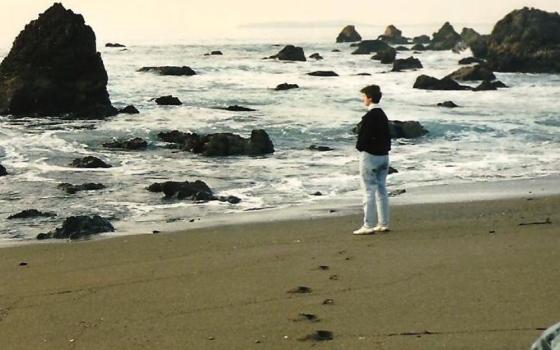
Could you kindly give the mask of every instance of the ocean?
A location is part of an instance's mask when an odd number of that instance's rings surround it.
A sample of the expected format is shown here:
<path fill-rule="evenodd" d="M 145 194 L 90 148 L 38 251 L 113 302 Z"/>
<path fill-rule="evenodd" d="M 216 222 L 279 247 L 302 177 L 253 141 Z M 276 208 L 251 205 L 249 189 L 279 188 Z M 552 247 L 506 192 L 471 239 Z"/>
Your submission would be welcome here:
<path fill-rule="evenodd" d="M 397 73 L 366 55 L 352 55 L 350 44 L 335 44 L 331 39 L 293 40 L 289 43 L 304 47 L 306 56 L 318 52 L 325 60 L 292 63 L 262 59 L 277 53 L 287 42 L 258 41 L 199 43 L 195 45 L 133 45 L 124 50 L 99 47 L 109 76 L 109 90 L 113 104 L 119 108 L 133 103 L 142 113 L 136 115 L 121 115 L 101 121 L 60 121 L 52 118 L 38 119 L 0 117 L 0 162 L 12 175 L 0 178 L 0 242 L 33 240 L 38 233 L 50 231 L 70 215 L 98 214 L 111 220 L 116 227 L 139 228 L 173 222 L 188 225 L 191 220 L 211 221 L 215 215 L 247 213 L 263 209 L 278 209 L 327 203 L 336 208 L 337 203 L 360 201 L 355 140 L 351 130 L 365 112 L 359 90 L 367 84 L 380 84 L 384 95 L 381 105 L 391 120 L 417 120 L 430 132 L 420 139 L 394 141 L 390 164 L 400 172 L 389 176 L 389 190 L 407 189 L 444 184 L 455 185 L 517 179 L 531 179 L 560 174 L 560 75 L 495 73 L 510 88 L 487 92 L 417 90 L 412 87 L 417 76 L 425 74 L 440 78 L 459 68 L 458 61 L 471 53 L 398 51 L 398 58 L 418 57 L 425 69 Z M 166 148 L 157 138 L 158 132 L 175 129 L 200 133 L 229 132 L 247 136 L 255 129 L 266 129 L 277 152 L 263 157 L 236 156 L 211 158 Z M 219 195 L 235 195 L 243 200 L 238 204 L 215 202 L 165 201 L 160 194 L 147 192 L 146 187 L 153 183 L 167 181 L 204 180 Z M 141 66 L 187 65 L 199 74 L 189 77 L 162 76 L 136 72 Z M 148 150 L 137 152 L 104 149 L 102 144 L 115 138 L 135 138 L 148 139 Z M 76 169 L 68 166 L 73 158 L 95 155 L 113 165 L 111 169 Z M 103 183 L 107 189 L 70 195 L 57 188 L 60 182 L 79 184 L 90 182 Z M 7 220 L 7 216 L 31 208 L 58 213 L 55 219 Z M 174 95 L 181 99 L 183 106 L 159 106 L 151 99 L 164 95 Z M 340 77 L 321 78 L 305 75 L 318 70 L 334 70 Z M 257 112 L 231 112 L 217 108 L 238 105 L 254 108 Z M 272 90 L 280 83 L 296 83 L 300 89 L 281 91 Z M 437 103 L 450 100 L 461 106 L 454 109 L 436 107 Z M 311 145 L 332 147 L 334 151 L 320 152 L 308 150 Z M 222 50 L 223 56 L 203 56 L 212 50 Z"/>

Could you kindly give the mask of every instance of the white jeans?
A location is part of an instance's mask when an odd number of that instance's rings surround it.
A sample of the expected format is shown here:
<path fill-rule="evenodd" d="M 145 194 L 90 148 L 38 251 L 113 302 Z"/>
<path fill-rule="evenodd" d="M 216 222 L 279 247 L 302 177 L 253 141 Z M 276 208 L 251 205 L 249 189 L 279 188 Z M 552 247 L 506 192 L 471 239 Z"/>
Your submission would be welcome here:
<path fill-rule="evenodd" d="M 380 156 L 372 155 L 364 150 L 360 155 L 359 167 L 360 171 L 361 186 L 364 192 L 364 198 L 363 202 L 364 208 L 364 226 L 373 227 L 377 225 L 385 226 L 389 226 L 389 202 L 386 184 L 389 166 L 389 155 Z"/>

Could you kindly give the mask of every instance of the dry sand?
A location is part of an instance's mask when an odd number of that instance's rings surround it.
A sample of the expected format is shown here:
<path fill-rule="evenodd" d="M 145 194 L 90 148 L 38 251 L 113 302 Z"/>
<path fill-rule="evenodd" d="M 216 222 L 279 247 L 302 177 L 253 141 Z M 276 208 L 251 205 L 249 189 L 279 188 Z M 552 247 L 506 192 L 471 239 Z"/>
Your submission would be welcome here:
<path fill-rule="evenodd" d="M 392 233 L 355 237 L 349 233 L 361 224 L 359 216 L 232 226 L 168 234 L 133 236 L 90 242 L 33 245 L 0 249 L 0 349 L 301 349 L 314 348 L 337 349 L 522 349 L 526 350 L 543 329 L 560 320 L 560 197 L 448 204 L 431 204 L 395 207 L 393 211 L 394 224 Z M 321 342 L 297 340 L 318 330 L 333 331 L 334 340 Z M 309 294 L 291 294 L 286 292 L 299 286 L 312 288 Z M 522 223 L 541 222 L 549 218 L 552 224 L 518 226 Z M 299 313 L 314 314 L 319 321 L 309 321 Z M 332 299 L 332 304 L 322 304 L 327 299 Z"/>

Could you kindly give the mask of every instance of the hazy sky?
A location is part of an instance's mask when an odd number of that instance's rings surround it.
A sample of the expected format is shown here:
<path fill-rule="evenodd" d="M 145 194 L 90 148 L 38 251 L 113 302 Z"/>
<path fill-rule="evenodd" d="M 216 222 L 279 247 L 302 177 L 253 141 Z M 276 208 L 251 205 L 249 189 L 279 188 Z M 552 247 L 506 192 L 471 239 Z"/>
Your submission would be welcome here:
<path fill-rule="evenodd" d="M 238 28 L 244 24 L 288 21 L 310 23 L 329 21 L 369 24 L 383 26 L 393 23 L 398 26 L 415 24 L 442 23 L 447 20 L 453 23 L 494 23 L 511 10 L 525 6 L 531 6 L 550 11 L 560 11 L 560 0 L 472 0 L 468 1 L 446 0 L 394 0 L 386 1 L 364 0 L 283 0 L 273 1 L 251 0 L 70 0 L 61 1 L 66 7 L 84 15 L 86 22 L 94 28 L 100 41 L 171 41 L 181 38 L 196 39 L 234 37 L 243 32 Z M 52 4 L 53 0 L 0 0 L 0 47 L 8 47 L 22 27 Z"/>

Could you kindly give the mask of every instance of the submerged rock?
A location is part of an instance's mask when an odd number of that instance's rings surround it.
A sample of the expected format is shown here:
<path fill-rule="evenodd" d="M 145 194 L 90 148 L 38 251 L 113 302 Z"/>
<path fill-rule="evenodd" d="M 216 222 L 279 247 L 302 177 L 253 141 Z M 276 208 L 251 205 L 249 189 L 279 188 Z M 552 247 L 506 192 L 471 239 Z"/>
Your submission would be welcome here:
<path fill-rule="evenodd" d="M 307 73 L 307 75 L 319 77 L 335 77 L 339 76 L 338 74 L 332 71 L 317 71 L 313 72 Z"/>
<path fill-rule="evenodd" d="M 497 23 L 487 41 L 487 61 L 490 68 L 495 71 L 502 72 L 554 73 L 560 73 L 560 15 L 556 12 L 548 12 L 526 7 L 520 10 L 516 10 L 510 13 Z"/>
<path fill-rule="evenodd" d="M 75 185 L 68 183 L 62 183 L 57 186 L 57 187 L 62 190 L 69 194 L 74 194 L 78 192 L 85 191 L 94 191 L 104 189 L 106 188 L 106 186 L 102 184 L 98 183 L 87 183 L 79 185 Z"/>
<path fill-rule="evenodd" d="M 253 112 L 257 110 L 250 108 L 237 105 L 232 105 L 234 106 L 230 106 L 223 108 L 219 108 L 225 110 L 239 112 Z"/>
<path fill-rule="evenodd" d="M 357 49 L 351 53 L 355 55 L 360 54 L 370 54 L 378 52 L 382 50 L 390 48 L 388 44 L 381 40 L 364 40 L 359 43 Z"/>
<path fill-rule="evenodd" d="M 205 156 L 222 156 L 245 155 L 256 156 L 274 153 L 274 146 L 265 130 L 253 130 L 251 134 L 250 138 L 244 138 L 238 135 L 227 133 L 220 133 L 204 135 L 200 135 L 193 133 L 185 133 L 175 130 L 170 132 L 163 132 L 157 135 L 162 141 L 175 143 L 183 150 L 197 154 L 201 154 Z"/>
<path fill-rule="evenodd" d="M 473 66 L 463 67 L 452 73 L 445 78 L 450 78 L 455 80 L 464 81 L 490 80 L 496 79 L 494 73 L 485 66 L 480 64 Z"/>
<path fill-rule="evenodd" d="M 397 52 L 394 48 L 390 47 L 389 48 L 378 51 L 378 53 L 371 58 L 374 60 L 378 60 L 383 64 L 390 64 L 394 62 L 396 57 Z"/>
<path fill-rule="evenodd" d="M 182 103 L 179 98 L 175 97 L 171 95 L 166 95 L 168 96 L 163 96 L 155 99 L 156 104 L 161 105 L 174 105 L 172 106 L 182 105 Z"/>
<path fill-rule="evenodd" d="M 356 30 L 354 25 L 349 25 L 342 29 L 336 40 L 337 43 L 354 42 L 358 42 L 362 40 L 362 38 L 358 32 Z"/>
<path fill-rule="evenodd" d="M 9 175 L 8 174 L 6 169 L 1 163 L 0 166 L 0 177 L 5 176 Z"/>
<path fill-rule="evenodd" d="M 63 116 L 69 118 L 100 119 L 118 113 L 112 105 L 107 90 L 108 77 L 100 54 L 96 50 L 96 39 L 92 28 L 86 25 L 82 16 L 64 8 L 61 3 L 55 3 L 36 20 L 30 22 L 15 40 L 12 48 L 0 65 L 0 115 L 9 114 L 19 116 Z"/>
<path fill-rule="evenodd" d="M 312 145 L 309 148 L 309 150 L 322 152 L 333 151 L 334 149 L 330 147 L 326 146 L 322 146 Z"/>
<path fill-rule="evenodd" d="M 446 22 L 439 31 L 433 34 L 433 38 L 428 48 L 428 49 L 433 50 L 451 50 L 464 39 L 456 32 L 452 25 L 448 22 Z"/>
<path fill-rule="evenodd" d="M 38 234 L 37 239 L 41 240 L 46 239 L 79 239 L 91 235 L 109 232 L 114 232 L 115 230 L 112 224 L 106 219 L 98 215 L 91 216 L 73 216 L 66 219 L 65 220 L 60 228 L 56 228 L 55 230 L 48 233 Z"/>
<path fill-rule="evenodd" d="M 478 86 L 473 89 L 473 91 L 489 91 L 496 90 L 499 88 L 507 88 L 507 85 L 506 85 L 500 81 L 495 81 L 485 80 Z"/>
<path fill-rule="evenodd" d="M 446 101 L 442 103 L 438 103 L 437 106 L 441 107 L 450 108 L 456 108 L 460 106 L 456 105 L 453 101 Z"/>
<path fill-rule="evenodd" d="M 426 35 L 421 35 L 413 38 L 413 40 L 412 40 L 414 44 L 428 44 L 432 41 L 431 40 L 430 36 Z"/>
<path fill-rule="evenodd" d="M 413 88 L 417 89 L 430 90 L 471 90 L 470 86 L 465 86 L 461 85 L 452 79 L 447 77 L 440 79 L 425 75 L 420 75 L 417 79 L 413 87 Z"/>
<path fill-rule="evenodd" d="M 123 108 L 118 111 L 119 114 L 138 114 L 140 113 L 136 107 L 132 105 L 129 105 Z"/>
<path fill-rule="evenodd" d="M 272 59 L 276 59 L 286 61 L 306 61 L 305 53 L 304 52 L 303 48 L 294 46 L 295 45 L 287 45 L 280 51 L 277 54 L 270 57 Z"/>
<path fill-rule="evenodd" d="M 141 138 L 133 138 L 135 139 L 125 140 L 115 140 L 111 142 L 105 143 L 104 142 L 103 147 L 108 148 L 118 149 L 131 150 L 144 150 L 146 149 L 148 145 L 147 141 Z"/>
<path fill-rule="evenodd" d="M 138 70 L 138 72 L 150 72 L 165 76 L 192 76 L 198 74 L 188 66 L 150 66 L 148 67 L 143 67 Z"/>
<path fill-rule="evenodd" d="M 78 168 L 111 168 L 112 166 L 106 163 L 100 159 L 96 157 L 92 156 L 87 156 L 83 158 L 76 158 L 70 165 L 70 166 Z"/>
<path fill-rule="evenodd" d="M 12 220 L 13 219 L 27 219 L 41 217 L 53 217 L 58 216 L 54 213 L 50 212 L 42 212 L 35 209 L 28 209 L 20 212 L 16 214 L 10 216 L 6 219 Z"/>
<path fill-rule="evenodd" d="M 308 57 L 314 59 L 319 60 L 323 60 L 324 58 L 318 53 L 314 53 Z"/>
<path fill-rule="evenodd" d="M 149 192 L 159 193 L 163 193 L 166 199 L 170 199 L 175 198 L 179 200 L 208 201 L 216 201 L 227 202 L 231 204 L 237 204 L 241 202 L 240 198 L 233 196 L 215 196 L 209 186 L 205 182 L 198 180 L 193 182 L 185 181 L 183 182 L 169 181 L 161 183 L 154 183 L 147 188 Z"/>
<path fill-rule="evenodd" d="M 300 85 L 294 84 L 282 83 L 284 84 L 280 84 L 274 89 L 278 91 L 283 91 L 292 89 L 296 89 L 300 87 L 298 86 Z"/>
<path fill-rule="evenodd" d="M 221 51 L 217 50 L 213 51 L 209 52 L 211 53 L 206 53 L 205 56 L 212 56 L 216 55 L 220 56 L 224 54 Z"/>
<path fill-rule="evenodd" d="M 392 72 L 397 72 L 405 70 L 411 70 L 420 69 L 424 68 L 420 60 L 414 57 L 408 57 L 410 58 L 402 59 L 397 59 L 393 64 Z"/>

